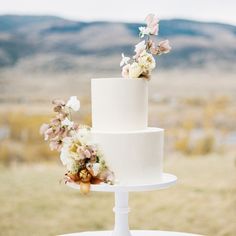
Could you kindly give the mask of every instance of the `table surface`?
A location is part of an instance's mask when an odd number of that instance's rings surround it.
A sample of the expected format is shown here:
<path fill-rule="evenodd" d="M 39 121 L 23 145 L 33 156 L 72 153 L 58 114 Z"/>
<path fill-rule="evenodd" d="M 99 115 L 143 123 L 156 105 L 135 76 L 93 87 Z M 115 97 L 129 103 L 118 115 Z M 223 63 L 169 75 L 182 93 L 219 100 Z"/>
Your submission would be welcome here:
<path fill-rule="evenodd" d="M 91 191 L 111 192 L 116 192 L 120 191 L 129 192 L 150 191 L 167 188 L 175 184 L 177 180 L 177 177 L 174 175 L 166 173 L 163 173 L 162 176 L 161 180 L 157 182 L 149 184 L 135 185 L 125 185 L 127 186 L 121 185 L 113 185 L 105 184 L 91 185 Z M 67 186 L 78 190 L 80 189 L 80 185 L 76 183 L 72 182 L 68 182 L 67 185 Z"/>
<path fill-rule="evenodd" d="M 200 236 L 200 235 L 188 233 L 180 232 L 162 231 L 137 230 L 132 230 L 130 231 L 132 236 Z M 60 235 L 61 236 L 112 236 L 112 231 L 92 231 L 90 232 L 85 232 L 68 234 Z"/>

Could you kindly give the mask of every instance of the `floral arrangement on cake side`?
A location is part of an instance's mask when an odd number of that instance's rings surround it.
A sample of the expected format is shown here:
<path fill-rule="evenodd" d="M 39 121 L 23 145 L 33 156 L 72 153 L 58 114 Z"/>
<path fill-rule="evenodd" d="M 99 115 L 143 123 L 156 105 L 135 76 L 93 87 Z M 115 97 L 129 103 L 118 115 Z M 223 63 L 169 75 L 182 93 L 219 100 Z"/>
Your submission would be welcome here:
<path fill-rule="evenodd" d="M 145 19 L 146 23 L 146 27 L 139 27 L 139 36 L 143 40 L 136 45 L 134 50 L 135 54 L 132 58 L 126 56 L 122 52 L 122 59 L 120 65 L 122 68 L 122 76 L 125 78 L 143 78 L 149 80 L 151 75 L 152 70 L 156 67 L 156 63 L 154 57 L 155 56 L 159 56 L 163 54 L 170 53 L 171 47 L 168 40 L 161 41 L 157 44 L 153 39 L 153 37 L 158 35 L 159 27 L 159 20 L 157 16 L 153 14 L 149 14 Z"/>
<path fill-rule="evenodd" d="M 54 109 L 53 109 L 56 115 L 53 119 L 51 119 L 49 124 L 41 124 L 40 132 L 44 137 L 45 141 L 48 141 L 51 149 L 60 152 L 60 158 L 63 165 L 66 166 L 67 171 L 65 175 L 65 182 L 75 182 L 79 184 L 82 193 L 88 193 L 90 189 L 90 185 L 103 183 L 112 184 L 114 183 L 114 174 L 108 167 L 98 146 L 92 141 L 90 127 L 84 125 L 80 125 L 72 121 L 72 111 L 79 111 L 80 107 L 80 103 L 76 96 L 71 96 L 67 103 L 62 100 L 53 100 Z"/>

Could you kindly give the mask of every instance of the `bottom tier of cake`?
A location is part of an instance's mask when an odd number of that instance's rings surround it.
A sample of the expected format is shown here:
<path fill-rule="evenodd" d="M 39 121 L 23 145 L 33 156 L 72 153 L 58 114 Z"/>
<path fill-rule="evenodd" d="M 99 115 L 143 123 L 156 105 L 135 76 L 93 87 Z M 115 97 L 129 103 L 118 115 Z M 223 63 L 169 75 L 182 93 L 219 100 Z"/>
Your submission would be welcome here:
<path fill-rule="evenodd" d="M 98 145 L 102 152 L 105 160 L 111 170 L 113 170 L 115 175 L 117 185 L 118 184 L 125 185 L 148 184 L 154 183 L 159 180 L 160 180 L 162 172 L 163 149 L 164 135 L 164 130 L 159 128 L 148 128 L 144 130 L 124 132 L 105 132 L 92 130 L 93 141 Z"/>

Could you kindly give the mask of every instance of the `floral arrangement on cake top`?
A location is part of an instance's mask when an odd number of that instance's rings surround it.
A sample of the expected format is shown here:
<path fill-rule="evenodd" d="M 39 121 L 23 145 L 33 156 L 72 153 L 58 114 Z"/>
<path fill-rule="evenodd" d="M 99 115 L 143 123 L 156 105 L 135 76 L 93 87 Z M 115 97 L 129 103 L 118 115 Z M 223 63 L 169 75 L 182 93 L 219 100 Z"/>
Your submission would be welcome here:
<path fill-rule="evenodd" d="M 143 40 L 136 45 L 134 50 L 135 54 L 132 58 L 125 56 L 122 52 L 122 59 L 120 65 L 122 68 L 122 76 L 125 78 L 139 78 L 150 79 L 151 74 L 152 70 L 156 67 L 156 63 L 154 57 L 155 56 L 159 56 L 166 53 L 170 52 L 171 48 L 168 40 L 161 41 L 157 43 L 153 40 L 153 36 L 157 36 L 159 29 L 159 21 L 158 17 L 153 14 L 149 14 L 145 19 L 146 23 L 146 27 L 139 27 L 139 36 Z"/>
<path fill-rule="evenodd" d="M 51 150 L 57 150 L 60 154 L 60 158 L 63 165 L 66 166 L 67 171 L 65 175 L 65 182 L 75 182 L 80 184 L 81 193 L 88 193 L 90 189 L 90 185 L 103 183 L 112 184 L 114 183 L 114 174 L 107 166 L 101 152 L 96 144 L 91 139 L 90 126 L 80 125 L 72 121 L 72 111 L 79 111 L 80 107 L 80 103 L 76 96 L 72 96 L 66 104 L 63 100 L 55 100 L 52 102 L 54 106 L 53 110 L 56 112 L 56 116 L 52 119 L 49 124 L 43 124 L 40 129 L 40 132 L 49 143 Z"/>

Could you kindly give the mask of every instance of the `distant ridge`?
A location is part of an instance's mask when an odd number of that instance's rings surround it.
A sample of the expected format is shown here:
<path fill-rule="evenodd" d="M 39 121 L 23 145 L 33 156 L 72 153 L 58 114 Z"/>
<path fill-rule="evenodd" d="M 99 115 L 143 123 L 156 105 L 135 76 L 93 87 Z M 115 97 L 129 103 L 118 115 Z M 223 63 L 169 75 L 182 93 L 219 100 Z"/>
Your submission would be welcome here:
<path fill-rule="evenodd" d="M 93 64 L 92 69 L 102 69 L 117 70 L 121 52 L 132 53 L 134 44 L 138 42 L 138 36 L 137 27 L 143 24 L 137 23 L 105 22 L 81 22 L 68 20 L 53 16 L 30 16 L 2 15 L 0 18 L 0 68 L 19 66 L 40 70 L 70 70 L 83 69 L 85 65 Z M 217 67 L 223 69 L 234 69 L 234 65 L 236 60 L 236 26 L 221 23 L 203 22 L 181 19 L 173 19 L 169 20 L 161 20 L 159 34 L 161 38 L 169 38 L 173 48 L 172 53 L 161 58 L 158 61 L 162 69 L 179 68 L 190 68 Z M 104 58 L 102 64 L 100 58 Z"/>

